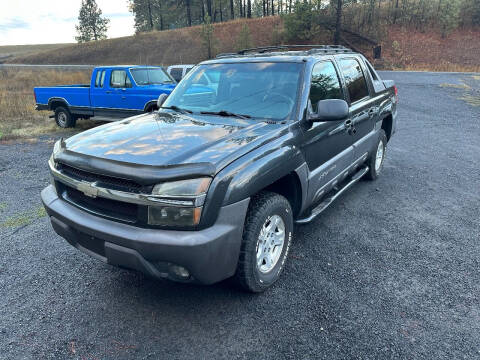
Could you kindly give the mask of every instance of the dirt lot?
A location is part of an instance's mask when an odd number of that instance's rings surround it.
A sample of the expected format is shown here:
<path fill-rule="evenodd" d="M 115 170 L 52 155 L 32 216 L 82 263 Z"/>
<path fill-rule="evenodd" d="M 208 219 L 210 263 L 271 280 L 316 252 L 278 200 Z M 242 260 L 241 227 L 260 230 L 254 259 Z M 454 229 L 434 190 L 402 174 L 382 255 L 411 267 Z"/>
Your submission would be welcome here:
<path fill-rule="evenodd" d="M 389 145 L 387 161 L 382 176 L 375 182 L 359 182 L 313 223 L 297 228 L 289 262 L 280 282 L 265 294 L 253 295 L 240 292 L 228 282 L 209 287 L 185 285 L 153 280 L 136 273 L 111 267 L 77 251 L 54 233 L 40 205 L 39 191 L 50 182 L 46 164 L 56 135 L 39 137 L 32 143 L 0 143 L 0 359 L 204 359 L 219 358 L 272 359 L 394 359 L 472 359 L 480 357 L 480 108 L 480 77 L 469 74 L 399 73 L 384 73 L 382 78 L 394 78 L 399 88 L 399 129 Z"/>

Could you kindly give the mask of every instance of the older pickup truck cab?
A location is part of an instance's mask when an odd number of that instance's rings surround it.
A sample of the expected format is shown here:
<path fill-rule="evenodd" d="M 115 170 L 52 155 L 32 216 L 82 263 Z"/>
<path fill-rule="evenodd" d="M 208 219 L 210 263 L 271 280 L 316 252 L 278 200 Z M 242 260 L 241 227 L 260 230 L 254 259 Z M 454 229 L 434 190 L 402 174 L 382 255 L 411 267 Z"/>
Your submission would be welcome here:
<path fill-rule="evenodd" d="M 200 64 L 191 70 L 168 97 L 159 99 L 160 110 L 95 128 L 56 143 L 49 164 L 53 183 L 42 191 L 42 200 L 56 232 L 78 249 L 109 264 L 139 270 L 151 276 L 185 282 L 214 283 L 233 276 L 244 289 L 255 292 L 263 291 L 274 283 L 282 273 L 294 235 L 294 223 L 301 224 L 311 221 L 348 188 L 362 178 L 376 179 L 382 171 L 387 145 L 396 128 L 397 91 L 392 81 L 383 81 L 363 56 L 340 46 L 301 46 L 252 49 L 235 54 L 226 54 Z M 199 92 L 191 90 L 199 87 L 205 74 L 216 84 Z"/>
<path fill-rule="evenodd" d="M 78 118 L 88 118 L 94 116 L 101 116 L 115 118 L 123 118 L 142 113 L 156 110 L 156 100 L 160 94 L 169 94 L 176 85 L 176 81 L 160 67 L 146 66 L 106 66 L 93 69 L 90 85 L 72 85 L 48 87 L 34 87 L 34 92 L 37 110 L 53 110 L 56 123 L 61 127 L 74 127 Z"/>

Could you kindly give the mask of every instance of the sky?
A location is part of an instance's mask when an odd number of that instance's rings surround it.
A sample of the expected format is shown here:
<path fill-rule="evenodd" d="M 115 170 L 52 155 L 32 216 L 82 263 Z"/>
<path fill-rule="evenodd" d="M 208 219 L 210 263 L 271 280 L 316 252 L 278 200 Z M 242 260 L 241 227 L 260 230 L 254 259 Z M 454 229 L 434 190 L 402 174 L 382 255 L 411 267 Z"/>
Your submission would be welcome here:
<path fill-rule="evenodd" d="M 78 22 L 78 16 L 82 0 L 0 0 L 0 45 L 46 44 L 75 42 L 76 31 L 75 26 Z M 97 0 L 98 5 L 102 11 L 103 16 L 110 19 L 109 28 L 107 34 L 109 38 L 133 35 L 134 31 L 134 22 L 133 15 L 129 12 L 127 0 Z"/>

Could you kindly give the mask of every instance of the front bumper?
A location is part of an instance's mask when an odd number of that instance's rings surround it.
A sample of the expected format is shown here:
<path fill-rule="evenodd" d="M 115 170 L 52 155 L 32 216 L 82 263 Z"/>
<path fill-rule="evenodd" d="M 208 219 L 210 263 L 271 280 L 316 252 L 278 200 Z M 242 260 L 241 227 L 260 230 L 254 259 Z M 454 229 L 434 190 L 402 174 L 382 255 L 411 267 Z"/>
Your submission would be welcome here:
<path fill-rule="evenodd" d="M 195 281 L 205 284 L 212 284 L 234 275 L 238 260 L 244 222 L 249 200 L 249 198 L 222 208 L 214 225 L 203 230 L 191 231 L 166 230 L 141 228 L 105 219 L 89 214 L 62 200 L 57 195 L 54 187 L 50 185 L 42 191 L 41 198 L 56 233 L 63 237 L 73 246 L 91 256 L 113 265 L 137 270 L 154 277 L 185 281 L 175 277 L 169 269 L 174 265 L 182 266 L 188 270 L 191 275 L 187 281 Z"/>
<path fill-rule="evenodd" d="M 45 110 L 49 110 L 49 105 L 45 104 L 36 104 L 35 109 L 36 110 L 40 111 Z"/>

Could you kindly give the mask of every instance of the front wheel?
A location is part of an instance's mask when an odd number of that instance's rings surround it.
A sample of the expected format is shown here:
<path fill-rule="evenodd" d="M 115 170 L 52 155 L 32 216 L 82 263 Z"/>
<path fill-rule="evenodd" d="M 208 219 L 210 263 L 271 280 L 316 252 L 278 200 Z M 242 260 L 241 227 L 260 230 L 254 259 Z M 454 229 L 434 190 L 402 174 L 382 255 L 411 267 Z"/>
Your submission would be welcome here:
<path fill-rule="evenodd" d="M 373 152 L 369 159 L 367 163 L 369 167 L 369 170 L 365 176 L 368 180 L 375 180 L 379 175 L 383 167 L 384 162 L 386 153 L 387 138 L 384 130 L 382 128 L 379 133 L 379 137 Z"/>
<path fill-rule="evenodd" d="M 72 115 L 66 108 L 62 107 L 57 107 L 55 110 L 55 120 L 58 126 L 64 128 L 76 127 L 75 126 L 76 120 Z"/>
<path fill-rule="evenodd" d="M 293 230 L 293 219 L 291 207 L 287 199 L 280 195 L 270 192 L 263 192 L 252 198 L 246 218 L 240 255 L 235 277 L 242 288 L 251 292 L 262 292 L 275 283 L 283 270 L 291 243 Z"/>

